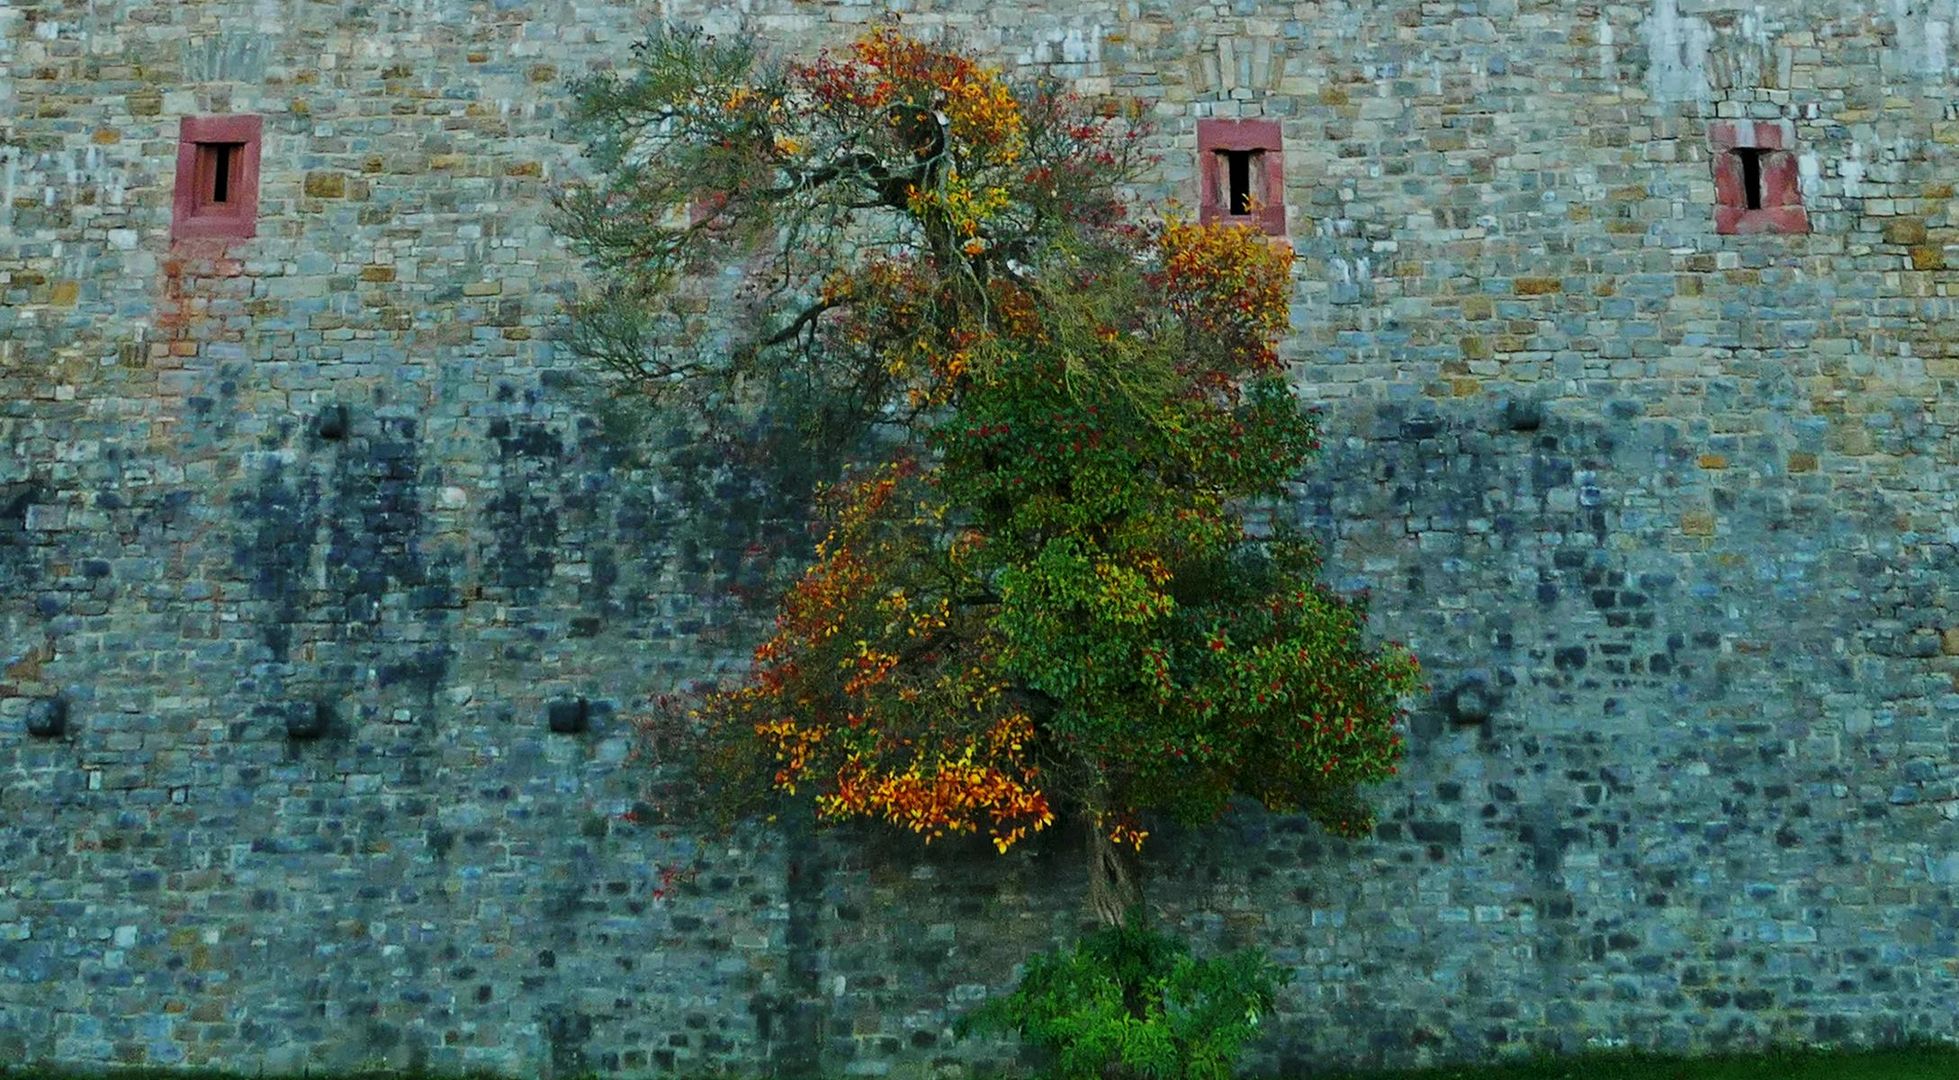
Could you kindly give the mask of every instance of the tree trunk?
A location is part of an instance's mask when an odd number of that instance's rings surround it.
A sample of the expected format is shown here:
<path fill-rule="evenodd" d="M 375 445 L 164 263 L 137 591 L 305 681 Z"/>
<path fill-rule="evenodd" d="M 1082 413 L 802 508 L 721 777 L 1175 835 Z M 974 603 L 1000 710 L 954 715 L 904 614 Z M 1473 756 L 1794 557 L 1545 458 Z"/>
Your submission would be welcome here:
<path fill-rule="evenodd" d="M 1111 840 L 1097 813 L 1086 814 L 1087 849 L 1089 877 L 1089 904 L 1104 926 L 1125 926 L 1132 912 L 1139 911 L 1142 900 L 1139 871 L 1133 851 L 1127 851 Z"/>

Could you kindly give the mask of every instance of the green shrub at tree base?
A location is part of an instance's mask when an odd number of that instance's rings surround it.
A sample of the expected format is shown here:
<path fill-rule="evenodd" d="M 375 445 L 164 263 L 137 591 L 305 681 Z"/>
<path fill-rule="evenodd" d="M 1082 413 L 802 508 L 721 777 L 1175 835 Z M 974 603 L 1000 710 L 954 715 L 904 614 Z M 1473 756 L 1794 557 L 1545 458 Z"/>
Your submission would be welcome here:
<path fill-rule="evenodd" d="M 1251 949 L 1200 961 L 1183 942 L 1146 928 L 1134 918 L 1085 938 L 1070 950 L 1034 957 L 1015 991 L 990 1002 L 960 1022 L 959 1031 L 984 1030 L 1015 1033 L 1047 1054 L 1049 1080 L 1222 1080 L 1230 1076 L 1245 1043 L 1256 1034 L 1261 1018 L 1270 1011 L 1277 989 L 1291 976 Z"/>

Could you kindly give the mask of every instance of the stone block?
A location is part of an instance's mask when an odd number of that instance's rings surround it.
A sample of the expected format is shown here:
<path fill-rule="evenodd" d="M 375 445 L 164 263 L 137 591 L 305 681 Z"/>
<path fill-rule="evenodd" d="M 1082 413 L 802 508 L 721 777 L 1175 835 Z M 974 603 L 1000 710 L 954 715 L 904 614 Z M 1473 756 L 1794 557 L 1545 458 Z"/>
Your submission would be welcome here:
<path fill-rule="evenodd" d="M 23 523 L 26 529 L 32 532 L 53 532 L 68 528 L 69 509 L 66 505 L 42 503 L 26 506 L 23 518 Z"/>
<path fill-rule="evenodd" d="M 1927 238 L 1927 230 L 1923 219 L 1906 217 L 1889 218 L 1884 222 L 1883 235 L 1887 243 L 1908 246 L 1923 245 Z"/>
<path fill-rule="evenodd" d="M 305 175 L 302 188 L 304 194 L 309 197 L 324 199 L 340 199 L 345 197 L 347 188 L 347 179 L 344 174 L 336 172 L 313 172 Z"/>

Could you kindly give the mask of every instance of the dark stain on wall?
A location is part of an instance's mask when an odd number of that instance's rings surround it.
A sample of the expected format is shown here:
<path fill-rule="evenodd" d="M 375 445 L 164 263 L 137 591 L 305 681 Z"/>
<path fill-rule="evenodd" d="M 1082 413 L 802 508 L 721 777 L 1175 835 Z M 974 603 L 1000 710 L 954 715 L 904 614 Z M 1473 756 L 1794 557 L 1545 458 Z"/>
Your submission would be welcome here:
<path fill-rule="evenodd" d="M 251 596 L 257 603 L 257 622 L 264 646 L 275 664 L 290 661 L 295 630 L 312 597 L 306 581 L 317 548 L 320 498 L 318 487 L 307 474 L 288 467 L 278 456 L 268 456 L 251 488 L 233 495 L 231 513 L 240 526 L 235 543 L 234 560 L 247 576 Z"/>
<path fill-rule="evenodd" d="M 28 596 L 42 578 L 42 556 L 35 549 L 27 525 L 28 508 L 49 498 L 49 489 L 45 483 L 35 478 L 0 483 L 0 608 L 11 607 L 28 608 Z M 25 648 L 26 642 L 10 643 L 0 647 L 0 663 L 10 662 L 18 648 Z"/>
<path fill-rule="evenodd" d="M 498 418 L 490 423 L 488 434 L 495 444 L 499 486 L 486 508 L 493 537 L 496 584 L 528 597 L 549 583 L 557 563 L 560 529 L 559 512 L 564 480 L 564 444 L 545 423 Z"/>

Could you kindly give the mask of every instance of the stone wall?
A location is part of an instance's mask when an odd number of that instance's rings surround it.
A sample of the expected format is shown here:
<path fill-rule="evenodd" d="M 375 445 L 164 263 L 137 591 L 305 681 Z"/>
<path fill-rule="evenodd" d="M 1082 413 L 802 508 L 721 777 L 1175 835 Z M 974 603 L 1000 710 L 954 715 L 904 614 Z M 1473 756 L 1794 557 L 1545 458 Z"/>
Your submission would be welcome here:
<path fill-rule="evenodd" d="M 245 1070 L 385 1064 L 552 1073 L 720 1068 L 916 1075 L 939 1063 L 1011 1061 L 1011 1046 L 951 1042 L 948 1020 L 1081 921 L 1074 838 L 1054 835 L 1009 858 L 761 823 L 731 837 L 623 821 L 647 787 L 624 721 L 649 696 L 729 668 L 759 616 L 746 604 L 774 538 L 754 493 L 727 485 L 711 513 L 627 461 L 554 344 L 574 268 L 549 233 L 547 187 L 578 168 L 562 122 L 565 78 L 620 59 L 647 21 L 667 16 L 806 49 L 856 33 L 884 7 L 826 0 L 395 0 L 353 5 L 285 0 L 11 0 L 0 27 L 0 1062 L 215 1064 Z M 1373 588 L 1379 631 L 1414 644 L 1434 678 L 1374 840 L 1335 842 L 1298 820 L 1246 812 L 1210 830 L 1166 830 L 1152 860 L 1158 911 L 1208 947 L 1261 943 L 1298 973 L 1258 1057 L 1263 1067 L 1453 1059 L 1597 1044 L 1684 1048 L 1959 1035 L 1959 350 L 1952 331 L 1959 260 L 1952 0 L 1430 1 L 935 0 L 894 6 L 906 26 L 1149 108 L 1165 163 L 1146 200 L 1193 199 L 1197 118 L 1262 114 L 1282 121 L 1298 287 L 1291 350 L 1302 395 L 1325 404 L 1329 448 L 1301 493 L 1342 588 Z M 214 111 L 265 116 L 259 236 L 227 245 L 168 240 L 178 117 Z M 1810 236 L 1717 236 L 1707 128 L 1715 118 L 1785 120 L 1797 141 Z M 549 703 L 590 697 L 590 731 L 552 735 Z M 334 726 L 320 741 L 291 742 L 284 724 L 327 704 Z M 26 735 L 53 699 L 67 704 L 64 738 Z"/>

